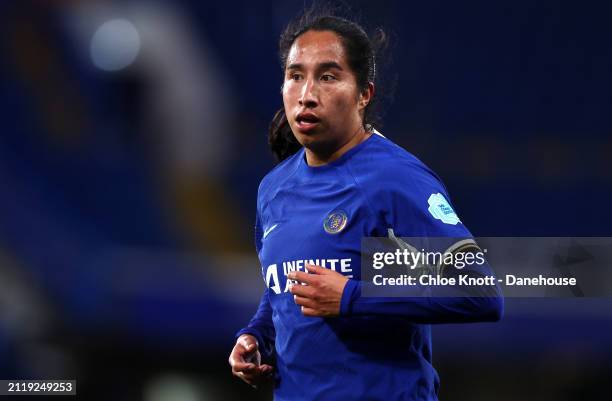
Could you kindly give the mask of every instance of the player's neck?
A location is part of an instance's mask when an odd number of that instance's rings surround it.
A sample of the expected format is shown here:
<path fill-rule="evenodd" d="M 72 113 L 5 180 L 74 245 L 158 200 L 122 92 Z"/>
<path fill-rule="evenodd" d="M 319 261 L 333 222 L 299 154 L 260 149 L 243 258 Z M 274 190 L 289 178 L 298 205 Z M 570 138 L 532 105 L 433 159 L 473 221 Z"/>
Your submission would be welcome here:
<path fill-rule="evenodd" d="M 343 144 L 335 150 L 330 152 L 317 152 L 309 148 L 305 148 L 305 152 L 307 164 L 312 167 L 318 167 L 332 162 L 340 158 L 344 154 L 351 149 L 366 140 L 372 135 L 372 131 L 368 131 L 361 125 L 358 130 Z"/>

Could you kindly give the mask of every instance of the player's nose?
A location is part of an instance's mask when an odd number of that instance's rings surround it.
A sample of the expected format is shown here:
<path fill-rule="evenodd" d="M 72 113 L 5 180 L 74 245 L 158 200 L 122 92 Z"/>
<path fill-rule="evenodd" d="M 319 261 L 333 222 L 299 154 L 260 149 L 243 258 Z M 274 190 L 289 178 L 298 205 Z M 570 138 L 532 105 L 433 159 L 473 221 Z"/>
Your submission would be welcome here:
<path fill-rule="evenodd" d="M 317 89 L 316 84 L 313 79 L 306 79 L 301 91 L 299 101 L 299 105 L 308 108 L 313 108 L 317 106 L 319 102 L 318 101 L 318 93 Z"/>

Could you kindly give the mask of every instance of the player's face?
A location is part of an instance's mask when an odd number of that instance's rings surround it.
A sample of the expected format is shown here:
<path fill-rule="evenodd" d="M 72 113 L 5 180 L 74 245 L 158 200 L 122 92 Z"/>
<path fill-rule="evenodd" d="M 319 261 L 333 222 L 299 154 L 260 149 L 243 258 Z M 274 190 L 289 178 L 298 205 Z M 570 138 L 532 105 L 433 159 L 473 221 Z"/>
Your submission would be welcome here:
<path fill-rule="evenodd" d="M 347 63 L 344 47 L 339 36 L 330 31 L 307 31 L 294 41 L 287 58 L 282 94 L 287 119 L 296 138 L 300 144 L 315 152 L 331 153 L 348 141 L 362 126 L 362 112 L 367 102 L 358 89 L 354 74 Z"/>

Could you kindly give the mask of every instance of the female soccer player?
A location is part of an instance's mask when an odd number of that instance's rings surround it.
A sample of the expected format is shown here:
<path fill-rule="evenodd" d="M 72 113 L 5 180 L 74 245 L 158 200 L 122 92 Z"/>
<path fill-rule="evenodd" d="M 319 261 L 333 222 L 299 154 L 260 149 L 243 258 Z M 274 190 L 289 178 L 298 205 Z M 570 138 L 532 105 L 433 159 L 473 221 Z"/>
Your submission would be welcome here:
<path fill-rule="evenodd" d="M 281 401 L 321 400 L 437 400 L 439 381 L 432 364 L 430 324 L 437 323 L 499 320 L 504 305 L 499 297 L 405 298 L 369 298 L 361 296 L 360 251 L 361 237 L 472 237 L 453 211 L 444 187 L 436 175 L 415 157 L 375 131 L 369 123 L 370 111 L 375 92 L 375 52 L 373 43 L 359 25 L 342 18 L 310 14 L 290 24 L 281 36 L 280 53 L 284 76 L 282 91 L 284 108 L 278 112 L 271 126 L 270 146 L 281 161 L 261 182 L 258 193 L 256 228 L 256 246 L 266 287 L 257 311 L 248 326 L 237 333 L 237 340 L 229 359 L 233 374 L 252 385 L 274 376 L 274 400 Z"/>

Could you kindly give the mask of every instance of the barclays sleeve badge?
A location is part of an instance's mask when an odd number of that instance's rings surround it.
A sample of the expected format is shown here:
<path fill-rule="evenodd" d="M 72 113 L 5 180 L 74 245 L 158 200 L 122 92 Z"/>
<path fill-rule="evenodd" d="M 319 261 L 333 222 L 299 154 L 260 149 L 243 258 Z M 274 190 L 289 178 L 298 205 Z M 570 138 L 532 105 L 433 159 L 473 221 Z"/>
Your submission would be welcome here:
<path fill-rule="evenodd" d="M 440 193 L 436 193 L 431 195 L 428 200 L 429 207 L 428 210 L 432 216 L 436 219 L 441 220 L 443 223 L 448 224 L 455 225 L 460 222 L 458 217 L 444 196 Z"/>

